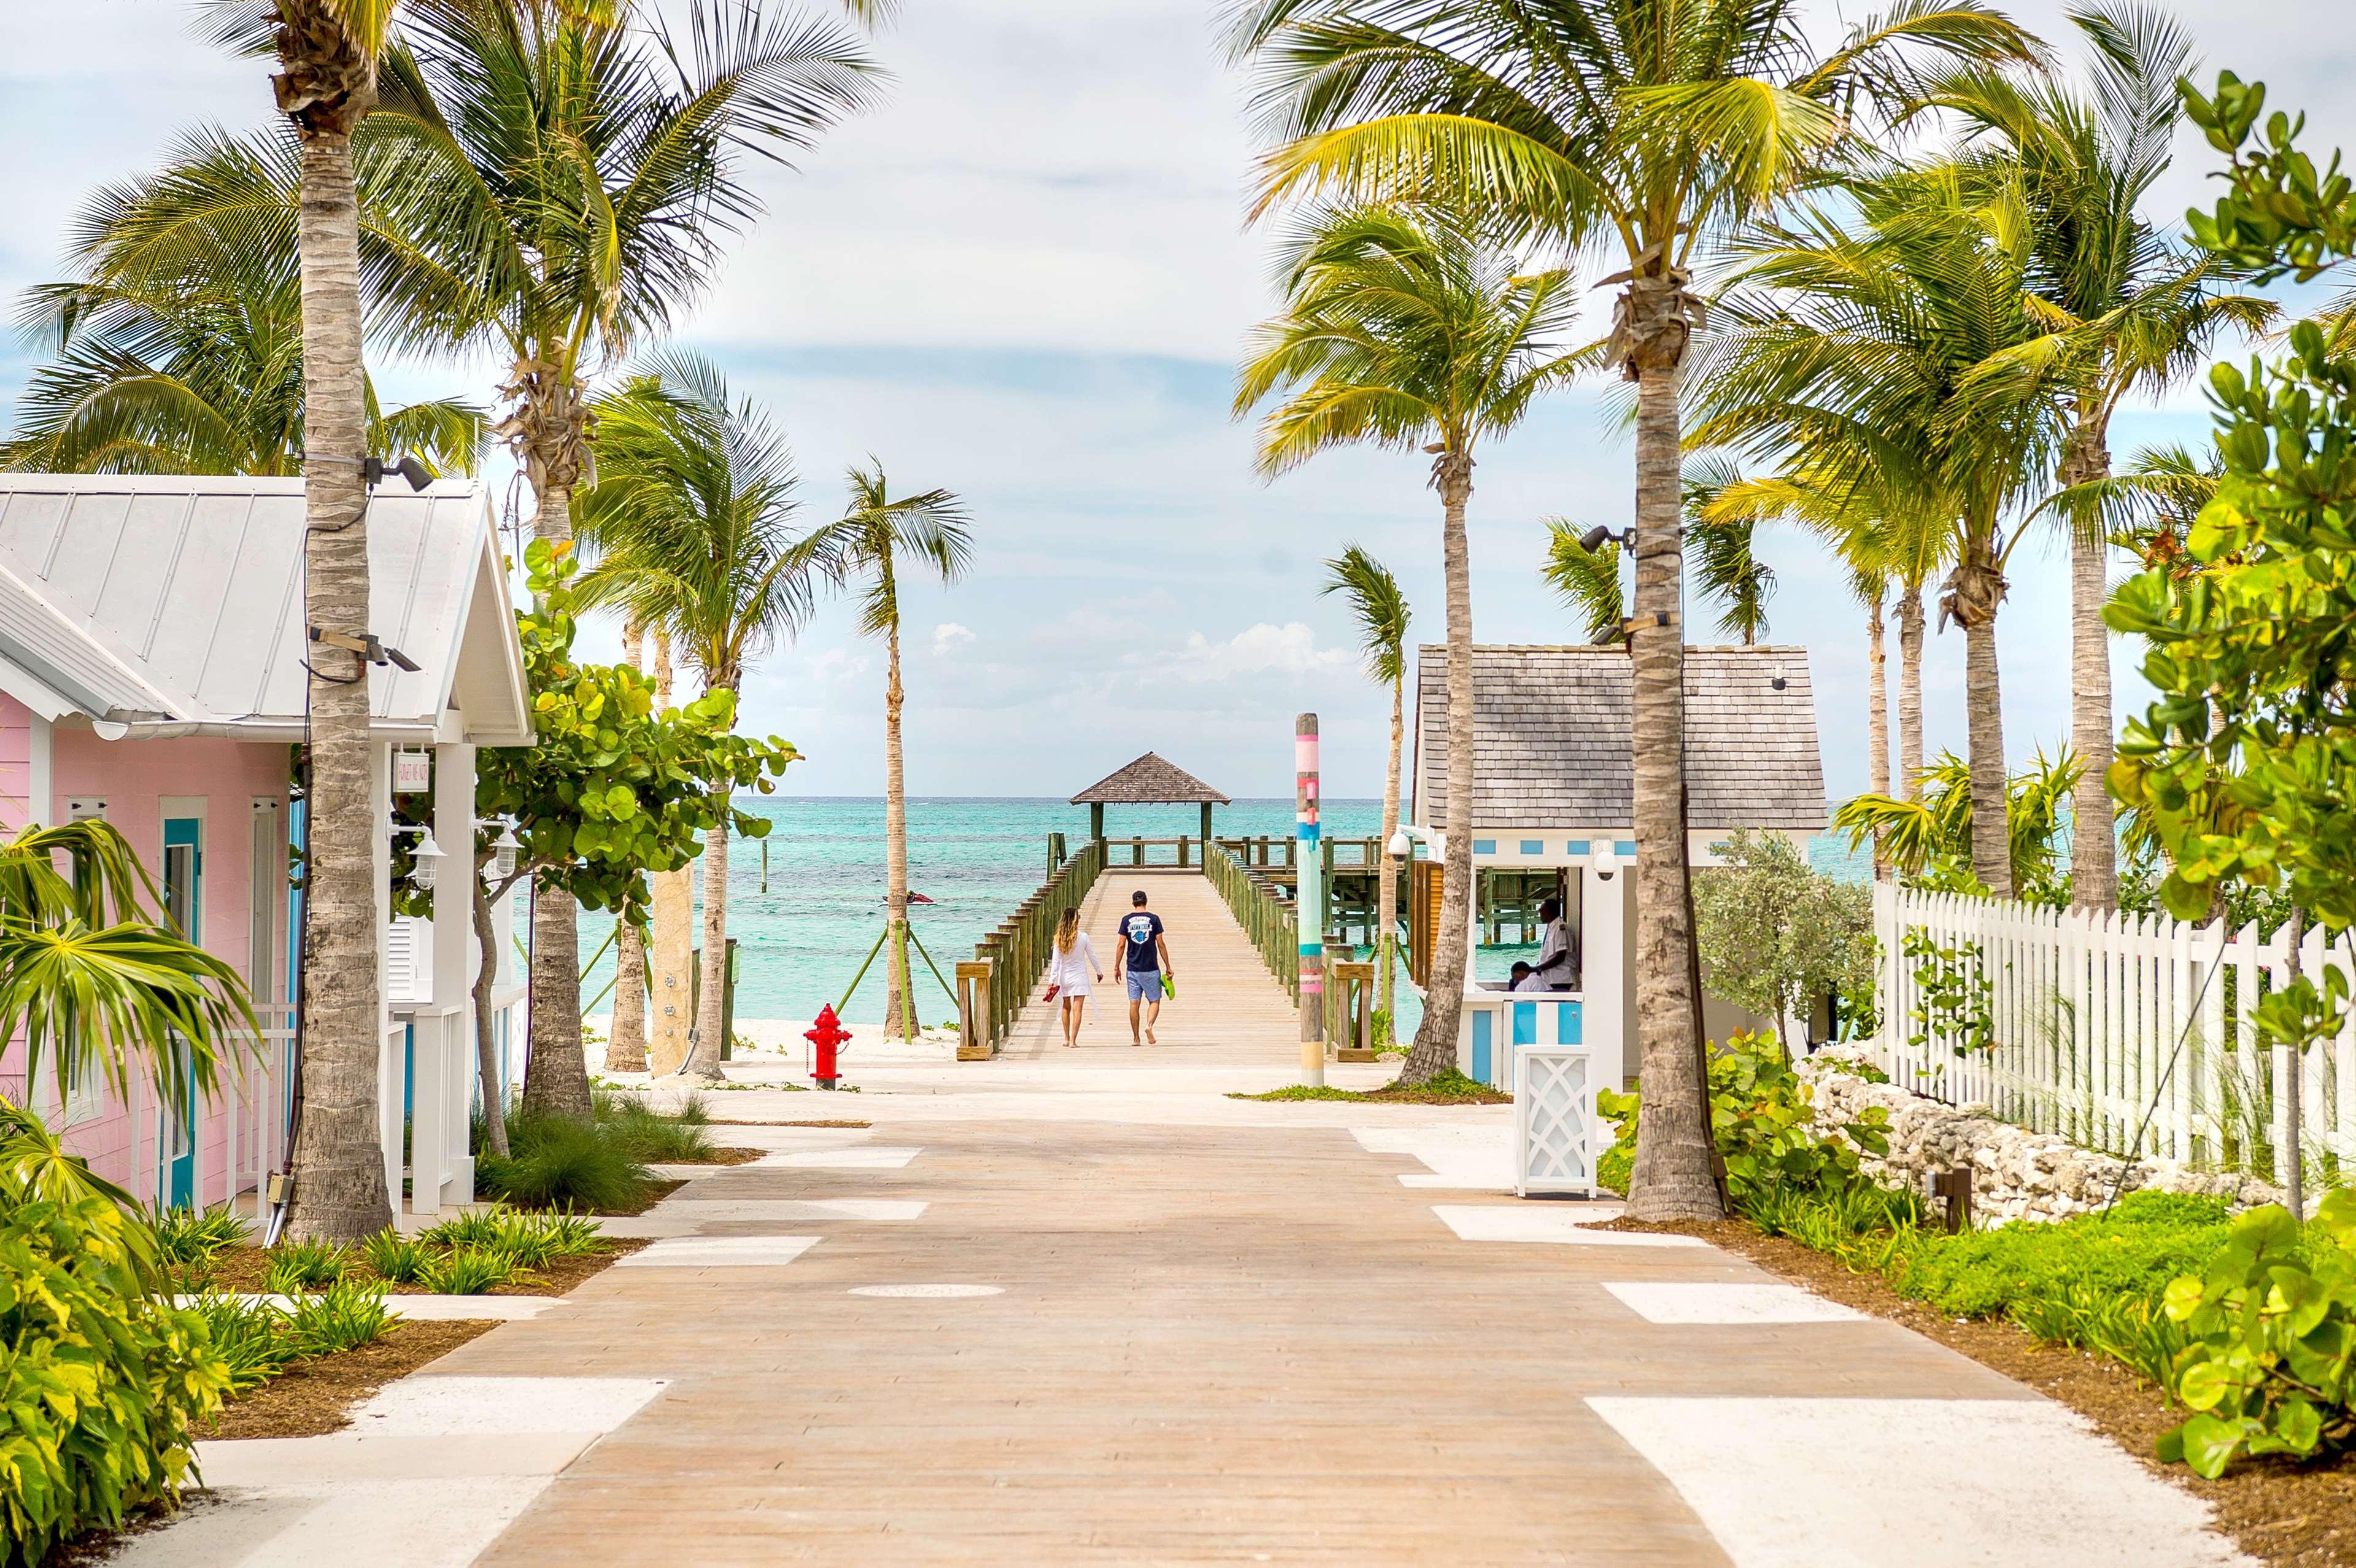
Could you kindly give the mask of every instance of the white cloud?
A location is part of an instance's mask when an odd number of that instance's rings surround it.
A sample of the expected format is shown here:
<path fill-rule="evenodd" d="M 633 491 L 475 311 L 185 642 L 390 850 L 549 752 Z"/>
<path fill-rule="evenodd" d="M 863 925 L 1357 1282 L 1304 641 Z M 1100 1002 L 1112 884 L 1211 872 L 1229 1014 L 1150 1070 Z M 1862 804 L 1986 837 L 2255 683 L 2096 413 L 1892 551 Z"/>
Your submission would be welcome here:
<path fill-rule="evenodd" d="M 945 657 L 957 650 L 976 640 L 976 634 L 963 625 L 954 622 L 943 622 L 936 627 L 933 633 L 932 650 L 936 657 Z"/>
<path fill-rule="evenodd" d="M 1280 625 L 1260 621 L 1223 641 L 1214 642 L 1199 632 L 1189 633 L 1179 655 L 1167 665 L 1180 678 L 1194 682 L 1230 680 L 1237 676 L 1271 674 L 1306 676 L 1348 666 L 1352 657 L 1346 650 L 1317 648 L 1312 628 L 1298 620 Z"/>

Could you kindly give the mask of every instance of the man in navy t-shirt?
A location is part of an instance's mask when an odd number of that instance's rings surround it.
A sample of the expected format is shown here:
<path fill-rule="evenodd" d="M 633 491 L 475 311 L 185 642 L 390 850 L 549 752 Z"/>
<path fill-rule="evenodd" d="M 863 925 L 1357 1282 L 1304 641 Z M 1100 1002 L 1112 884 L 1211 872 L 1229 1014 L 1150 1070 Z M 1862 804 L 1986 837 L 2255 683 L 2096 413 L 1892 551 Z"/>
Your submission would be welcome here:
<path fill-rule="evenodd" d="M 1132 910 L 1123 918 L 1119 927 L 1133 1046 L 1155 1043 L 1153 1027 L 1163 994 L 1163 976 L 1166 972 L 1174 981 L 1174 968 L 1170 963 L 1162 920 L 1147 908 L 1147 894 L 1141 889 L 1132 895 Z M 1141 1041 L 1141 1004 L 1142 1004 L 1142 1037 Z"/>

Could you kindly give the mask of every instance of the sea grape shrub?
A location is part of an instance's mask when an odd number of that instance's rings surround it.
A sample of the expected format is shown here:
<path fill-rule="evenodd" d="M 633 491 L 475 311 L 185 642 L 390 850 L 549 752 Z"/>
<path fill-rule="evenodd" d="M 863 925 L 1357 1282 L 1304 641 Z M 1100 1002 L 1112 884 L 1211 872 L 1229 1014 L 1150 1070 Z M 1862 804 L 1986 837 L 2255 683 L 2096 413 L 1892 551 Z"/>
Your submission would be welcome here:
<path fill-rule="evenodd" d="M 1708 1070 L 1713 1138 L 1726 1168 L 1730 1197 L 1738 1209 L 1748 1211 L 1766 1192 L 1776 1191 L 1837 1191 L 1860 1182 L 1860 1157 L 1888 1152 L 1887 1113 L 1877 1106 L 1831 1137 L 1819 1138 L 1814 1131 L 1813 1090 L 1790 1068 L 1772 1033 L 1737 1032 L 1711 1058 Z M 1615 1176 L 1623 1184 L 1633 1158 L 1641 1106 L 1640 1095 L 1602 1090 L 1598 1093 L 1599 1112 L 1620 1121 L 1616 1143 L 1599 1162 L 1599 1178 L 1611 1187 Z"/>
<path fill-rule="evenodd" d="M 1944 947 L 1922 927 L 1909 927 L 1901 940 L 1904 957 L 1914 961 L 1913 976 L 1921 1000 L 1910 1015 L 1917 1030 L 1908 1037 L 1910 1046 L 1919 1050 L 1933 1040 L 1945 1041 L 1958 1057 L 1992 1051 L 1994 1045 L 1993 991 L 1980 944 L 1969 941 Z"/>
<path fill-rule="evenodd" d="M 2213 1480 L 2240 1456 L 2281 1454 L 2303 1459 L 2349 1447 L 2356 1433 L 2356 1188 L 2329 1192 L 2306 1233 L 2287 1209 L 2276 1204 L 2252 1209 L 2234 1221 L 2227 1242 L 2201 1273 L 2179 1276 L 2166 1288 L 2166 1314 L 2192 1336 L 2177 1360 L 2172 1392 L 2192 1414 L 2159 1440 L 2158 1455 Z"/>

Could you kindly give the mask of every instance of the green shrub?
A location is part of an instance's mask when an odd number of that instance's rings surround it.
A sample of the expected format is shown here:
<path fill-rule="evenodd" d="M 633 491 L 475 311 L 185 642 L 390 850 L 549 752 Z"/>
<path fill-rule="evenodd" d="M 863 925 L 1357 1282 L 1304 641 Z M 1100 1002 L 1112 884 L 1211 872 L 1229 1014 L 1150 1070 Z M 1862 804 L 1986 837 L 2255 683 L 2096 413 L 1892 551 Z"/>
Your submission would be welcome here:
<path fill-rule="evenodd" d="M 369 1266 L 382 1280 L 398 1283 L 413 1283 L 434 1254 L 434 1249 L 422 1239 L 404 1237 L 390 1226 L 366 1240 L 361 1250 Z"/>
<path fill-rule="evenodd" d="M 284 1369 L 295 1357 L 294 1348 L 280 1331 L 286 1315 L 270 1302 L 209 1291 L 197 1297 L 189 1308 L 205 1321 L 212 1348 L 229 1368 L 231 1392 L 241 1394 Z"/>
<path fill-rule="evenodd" d="M 519 1115 L 509 1125 L 510 1156 L 479 1155 L 477 1166 L 477 1188 L 522 1208 L 566 1208 L 594 1210 L 634 1208 L 643 1201 L 654 1179 L 639 1158 L 607 1135 L 598 1123 L 566 1117 Z"/>
<path fill-rule="evenodd" d="M 506 1282 L 518 1268 L 513 1256 L 501 1249 L 455 1248 L 428 1265 L 419 1277 L 431 1292 L 446 1294 L 481 1294 Z"/>
<path fill-rule="evenodd" d="M 309 1359 L 373 1343 L 397 1318 L 386 1305 L 382 1288 L 341 1280 L 322 1294 L 304 1299 L 285 1316 L 284 1332 L 298 1359 Z"/>
<path fill-rule="evenodd" d="M 2329 1193 L 2307 1233 L 2281 1205 L 2253 1208 L 2233 1222 L 2229 1239 L 2201 1272 L 2174 1279 L 2165 1289 L 2165 1312 L 2190 1340 L 2175 1362 L 2173 1393 L 2193 1414 L 2158 1441 L 2161 1460 L 2185 1463 L 2203 1477 L 2217 1478 L 2236 1456 L 2279 1453 L 2305 1459 L 2356 1444 L 2356 1190 L 2342 1187 Z"/>
<path fill-rule="evenodd" d="M 133 1509 L 174 1501 L 190 1465 L 190 1425 L 216 1412 L 233 1384 L 230 1368 L 212 1347 L 204 1315 L 171 1305 L 154 1232 L 128 1195 L 88 1173 L 31 1112 L 0 1101 L 0 1568 L 30 1568 L 62 1539 L 122 1525 Z"/>
<path fill-rule="evenodd" d="M 492 1251 L 507 1256 L 518 1269 L 536 1270 L 543 1266 L 558 1253 L 555 1239 L 544 1230 L 526 1224 L 512 1224 Z"/>
<path fill-rule="evenodd" d="M 2077 1286 L 2098 1297 L 2128 1295 L 2156 1300 L 2172 1277 L 2201 1269 L 2228 1238 L 2225 1200 L 2169 1194 L 2133 1194 L 2106 1214 L 2089 1214 L 2053 1223 L 2017 1222 L 1937 1240 L 1913 1256 L 1891 1283 L 1902 1294 L 1923 1301 L 1950 1316 L 1977 1318 L 2007 1315 L 2016 1302 L 2027 1299 L 2066 1300 Z"/>
<path fill-rule="evenodd" d="M 264 1288 L 271 1293 L 293 1294 L 314 1289 L 322 1289 L 339 1282 L 349 1261 L 349 1249 L 320 1240 L 284 1241 L 272 1251 Z"/>
<path fill-rule="evenodd" d="M 1747 1212 L 1763 1193 L 1782 1187 L 1803 1192 L 1843 1189 L 1858 1180 L 1860 1152 L 1879 1155 L 1887 1152 L 1887 1113 L 1874 1107 L 1862 1122 L 1844 1125 L 1844 1134 L 1820 1140 L 1811 1129 L 1813 1091 L 1791 1069 L 1772 1034 L 1736 1033 L 1710 1059 L 1708 1072 L 1713 1139 L 1726 1166 L 1729 1191 L 1737 1209 Z M 1605 1090 L 1597 1093 L 1598 1112 L 1620 1122 L 1616 1142 L 1598 1161 L 1599 1181 L 1624 1193 L 1633 1165 L 1641 1106 L 1640 1095 Z"/>
<path fill-rule="evenodd" d="M 168 1208 L 155 1217 L 154 1226 L 159 1259 L 168 1265 L 203 1264 L 223 1248 L 246 1241 L 252 1235 L 252 1226 L 224 1207 L 216 1207 L 200 1212 L 189 1208 Z"/>
<path fill-rule="evenodd" d="M 549 1240 L 552 1256 L 574 1256 L 594 1253 L 605 1250 L 600 1223 L 594 1218 L 567 1211 L 551 1211 L 513 1216 L 515 1224 L 519 1227 L 528 1226 Z"/>

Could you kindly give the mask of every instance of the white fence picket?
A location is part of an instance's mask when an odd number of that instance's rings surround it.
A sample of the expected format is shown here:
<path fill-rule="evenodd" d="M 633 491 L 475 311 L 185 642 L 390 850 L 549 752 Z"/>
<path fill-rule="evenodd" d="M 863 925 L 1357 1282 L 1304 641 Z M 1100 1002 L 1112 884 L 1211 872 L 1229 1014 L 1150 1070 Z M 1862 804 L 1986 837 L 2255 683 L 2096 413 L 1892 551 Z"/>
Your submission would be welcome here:
<path fill-rule="evenodd" d="M 2209 1166 L 2233 1165 L 2271 1178 L 2286 1147 L 2289 1050 L 2264 1043 L 2254 1022 L 2259 1001 L 2286 981 L 2288 954 L 2281 935 L 2187 925 L 2167 917 L 2053 910 L 2010 901 L 1906 891 L 1884 882 L 1874 887 L 1873 920 L 1883 960 L 1875 992 L 1880 1014 L 1875 1054 L 1895 1084 L 1953 1104 L 1982 1103 L 2008 1121 L 2113 1153 L 2138 1152 Z M 2356 1012 L 2337 1037 L 2312 1048 L 2300 1067 L 2303 1144 L 2311 1171 L 2329 1181 L 2356 1155 Z M 1916 929 L 1939 947 L 1977 955 L 1996 1042 L 1988 1052 L 1960 1052 L 1951 1037 L 1909 1038 L 1925 1031 L 1922 962 L 1904 954 L 1905 937 Z M 2329 968 L 2356 975 L 2349 942 L 2328 944 L 2317 929 L 2301 944 L 2301 971 L 2319 983 Z"/>

